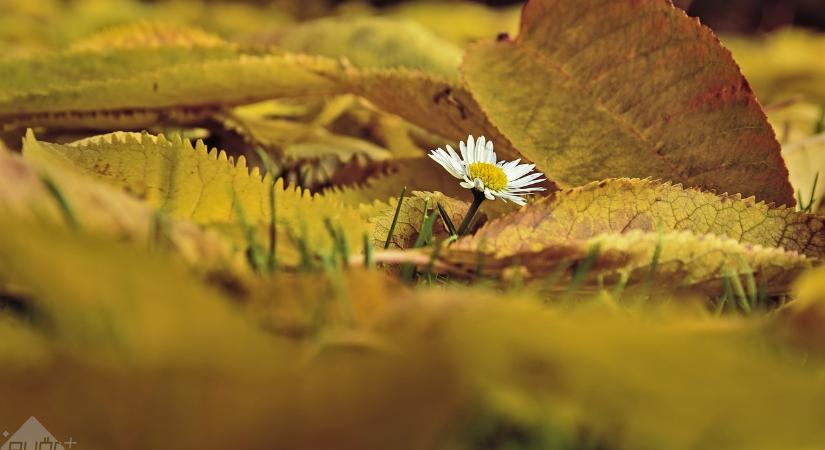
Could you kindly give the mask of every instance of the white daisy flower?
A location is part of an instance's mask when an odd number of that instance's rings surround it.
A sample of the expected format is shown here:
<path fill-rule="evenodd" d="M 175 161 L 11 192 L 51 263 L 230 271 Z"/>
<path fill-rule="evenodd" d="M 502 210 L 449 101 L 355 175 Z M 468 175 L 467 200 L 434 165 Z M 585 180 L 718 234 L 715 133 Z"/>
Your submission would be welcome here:
<path fill-rule="evenodd" d="M 506 202 L 508 200 L 520 205 L 526 204 L 525 196 L 545 189 L 541 187 L 529 187 L 545 180 L 539 172 L 530 174 L 536 165 L 530 164 L 520 164 L 520 159 L 508 162 L 497 160 L 492 141 L 487 141 L 485 137 L 481 135 L 476 141 L 471 134 L 467 141 L 459 144 L 461 156 L 456 153 L 450 145 L 446 146 L 446 151 L 440 148 L 432 151 L 429 156 L 456 178 L 463 180 L 460 184 L 463 188 L 472 189 L 484 196 L 476 196 L 480 202 L 484 198 L 491 200 L 499 198 Z"/>

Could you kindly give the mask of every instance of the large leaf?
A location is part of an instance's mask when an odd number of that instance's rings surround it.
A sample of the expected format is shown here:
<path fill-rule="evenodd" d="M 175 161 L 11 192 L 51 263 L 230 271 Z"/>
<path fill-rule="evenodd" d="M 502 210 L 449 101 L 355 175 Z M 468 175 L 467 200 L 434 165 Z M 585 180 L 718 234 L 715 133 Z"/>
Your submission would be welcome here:
<path fill-rule="evenodd" d="M 754 195 L 761 200 L 791 205 L 794 199 L 774 134 L 747 83 L 731 57 L 710 31 L 667 2 L 656 0 L 610 2 L 547 0 L 530 0 L 523 10 L 521 34 L 514 40 L 504 39 L 471 47 L 464 58 L 464 75 L 474 96 L 491 120 L 522 154 L 534 162 L 551 179 L 569 187 L 614 176 L 657 177 L 716 191 Z"/>
<path fill-rule="evenodd" d="M 460 274 L 477 276 L 480 265 L 484 275 L 538 278 L 553 273 L 572 278 L 578 266 L 592 264 L 591 270 L 585 273 L 585 282 L 594 283 L 601 279 L 616 282 L 625 275 L 631 283 L 649 280 L 665 286 L 698 286 L 717 291 L 721 289 L 723 279 L 734 274 L 756 274 L 769 292 L 787 292 L 787 285 L 799 271 L 810 266 L 811 262 L 805 255 L 821 259 L 825 253 L 825 218 L 801 213 L 786 207 L 775 208 L 740 196 L 721 196 L 668 183 L 634 179 L 613 179 L 568 190 L 563 190 L 486 224 L 472 236 L 461 239 L 443 253 L 441 259 L 446 265 L 443 270 Z"/>
<path fill-rule="evenodd" d="M 33 134 L 29 132 L 24 144 L 24 157 L 42 164 L 67 165 L 81 170 L 107 183 L 121 188 L 173 217 L 222 228 L 237 228 L 244 220 L 253 226 L 265 227 L 270 221 L 269 187 L 271 182 L 269 175 L 262 178 L 257 168 L 250 173 L 242 156 L 236 163 L 222 151 L 210 150 L 199 140 L 194 146 L 187 140 L 132 133 L 116 133 L 95 137 L 69 145 L 51 144 L 37 141 Z M 361 221 L 357 211 L 336 201 L 283 186 L 279 180 L 275 187 L 276 194 L 277 222 L 279 233 L 296 238 L 280 239 L 279 251 L 288 252 L 284 257 L 290 262 L 296 262 L 296 239 L 303 239 L 317 247 L 329 248 L 333 242 L 324 224 L 326 220 L 342 228 L 348 242 L 352 245 L 362 242 L 364 234 L 368 234 L 368 226 Z"/>
<path fill-rule="evenodd" d="M 44 56 L 3 60 L 0 64 L 0 122 L 8 127 L 41 125 L 71 127 L 81 126 L 107 128 L 113 123 L 132 128 L 146 127 L 170 116 L 179 120 L 188 114 L 200 117 L 214 111 L 217 107 L 251 102 L 270 98 L 332 93 L 340 90 L 340 85 L 320 75 L 315 71 L 335 72 L 338 64 L 331 60 L 301 56 L 246 53 L 229 44 L 201 46 L 155 45 L 70 51 Z"/>
<path fill-rule="evenodd" d="M 629 179 L 611 179 L 561 191 L 487 224 L 474 235 L 457 243 L 462 248 L 474 248 L 483 241 L 486 249 L 492 253 L 513 255 L 523 251 L 537 251 L 549 244 L 572 239 L 587 239 L 602 233 L 621 233 L 630 230 L 655 231 L 690 231 L 697 234 L 712 234 L 728 237 L 743 243 L 771 247 L 780 247 L 818 258 L 825 256 L 825 217 L 800 213 L 789 207 L 775 207 L 740 196 L 717 195 L 695 189 L 685 189 L 678 185 L 649 180 Z"/>

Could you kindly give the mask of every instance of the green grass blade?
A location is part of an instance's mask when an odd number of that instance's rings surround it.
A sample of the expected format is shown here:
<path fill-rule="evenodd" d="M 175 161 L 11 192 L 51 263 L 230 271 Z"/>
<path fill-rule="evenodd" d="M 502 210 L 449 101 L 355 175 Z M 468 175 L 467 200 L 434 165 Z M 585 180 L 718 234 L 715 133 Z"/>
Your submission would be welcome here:
<path fill-rule="evenodd" d="M 737 302 L 742 311 L 748 314 L 751 312 L 751 307 L 744 289 L 739 276 L 736 272 L 730 270 L 729 275 L 731 282 L 732 288 L 737 300 Z"/>
<path fill-rule="evenodd" d="M 270 178 L 269 195 L 270 222 L 268 227 L 269 237 L 269 243 L 267 265 L 269 272 L 274 272 L 277 268 L 277 229 L 276 225 L 277 213 L 277 207 L 275 184 L 275 180 L 276 176 L 273 162 L 267 153 L 260 148 L 256 148 L 256 152 L 264 165 L 265 170 L 265 174 L 269 174 Z"/>
<path fill-rule="evenodd" d="M 452 221 L 444 208 L 439 201 L 436 203 L 441 219 L 451 236 L 457 236 L 457 231 Z"/>
<path fill-rule="evenodd" d="M 48 193 L 55 199 L 66 222 L 71 228 L 79 228 L 79 222 L 73 207 L 68 198 L 52 177 L 45 173 L 41 173 L 40 178 Z"/>
<path fill-rule="evenodd" d="M 384 249 L 388 249 L 399 217 L 400 212 L 406 192 L 407 188 L 405 185 L 399 195 L 398 201 L 393 218 L 388 233 L 384 246 Z"/>
<path fill-rule="evenodd" d="M 374 267 L 374 252 L 372 243 L 368 234 L 364 233 L 363 237 L 364 257 L 364 264 L 365 268 L 370 268 Z"/>
<path fill-rule="evenodd" d="M 598 245 L 594 245 L 588 252 L 584 260 L 577 264 L 570 283 L 563 296 L 563 303 L 567 303 L 579 289 L 584 281 L 588 273 L 598 258 L 600 253 L 600 248 Z"/>
<path fill-rule="evenodd" d="M 267 259 L 263 249 L 258 243 L 255 234 L 255 230 L 246 219 L 244 210 L 240 202 L 236 200 L 232 202 L 234 210 L 237 216 L 247 242 L 247 247 L 246 254 L 247 260 L 254 271 L 260 274 L 264 273 L 267 264 L 266 261 Z M 236 194 L 233 188 L 232 195 L 234 199 Z"/>

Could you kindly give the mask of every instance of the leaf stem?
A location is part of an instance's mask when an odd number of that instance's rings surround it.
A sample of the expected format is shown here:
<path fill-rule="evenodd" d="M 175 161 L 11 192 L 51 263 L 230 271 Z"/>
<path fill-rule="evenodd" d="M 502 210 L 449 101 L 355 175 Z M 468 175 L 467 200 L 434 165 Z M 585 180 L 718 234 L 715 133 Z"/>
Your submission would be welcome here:
<path fill-rule="evenodd" d="M 470 224 L 478 209 L 481 204 L 485 199 L 484 193 L 477 190 L 473 188 L 472 192 L 474 196 L 474 200 L 468 210 L 467 213 L 457 231 L 458 236 L 461 236 L 465 234 Z"/>

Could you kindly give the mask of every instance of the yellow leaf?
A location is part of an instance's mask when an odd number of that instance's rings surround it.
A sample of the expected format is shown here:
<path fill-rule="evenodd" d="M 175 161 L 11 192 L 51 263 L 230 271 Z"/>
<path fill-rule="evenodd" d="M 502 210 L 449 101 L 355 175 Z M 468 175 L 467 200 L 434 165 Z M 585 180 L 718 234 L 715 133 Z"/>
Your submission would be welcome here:
<path fill-rule="evenodd" d="M 264 228 L 270 222 L 269 191 L 271 176 L 262 177 L 256 167 L 250 173 L 242 156 L 236 163 L 222 151 L 210 150 L 199 140 L 194 146 L 187 140 L 132 133 L 114 133 L 95 137 L 69 145 L 52 144 L 38 141 L 30 132 L 24 143 L 24 157 L 47 167 L 54 164 L 76 168 L 125 191 L 173 217 L 223 229 L 238 229 L 242 218 L 252 226 Z M 295 239 L 304 239 L 314 247 L 329 249 L 333 242 L 324 224 L 325 219 L 341 226 L 351 247 L 361 242 L 370 228 L 360 220 L 358 212 L 333 200 L 300 192 L 294 188 L 284 188 L 280 179 L 275 187 L 278 230 L 280 234 L 278 251 L 286 253 L 280 261 L 294 264 L 298 257 Z"/>
<path fill-rule="evenodd" d="M 183 26 L 171 23 L 149 22 L 142 22 L 133 24 L 112 28 L 73 43 L 69 48 L 74 51 L 92 51 L 99 50 L 173 46 L 188 47 L 200 47 L 223 46 L 227 44 L 224 40 L 217 36 L 197 28 Z"/>
<path fill-rule="evenodd" d="M 133 198 L 105 185 L 58 167 L 36 168 L 16 154 L 0 152 L 0 209 L 4 218 L 37 223 L 43 221 L 54 224 L 70 224 L 100 236 L 108 236 L 148 248 L 159 248 L 171 251 L 181 257 L 188 265 L 207 275 L 242 277 L 249 273 L 243 254 L 215 233 L 203 230 L 193 224 L 160 216 Z"/>
<path fill-rule="evenodd" d="M 825 396 L 822 380 L 822 365 L 804 359 L 790 357 L 784 348 L 765 344 L 756 322 L 691 317 L 682 309 L 670 309 L 666 313 L 614 314 L 601 310 L 589 313 L 575 308 L 572 313 L 544 308 L 528 301 L 500 301 L 478 293 L 464 303 L 475 305 L 452 315 L 440 333 L 421 326 L 435 336 L 448 335 L 463 373 L 481 392 L 483 405 L 476 409 L 487 421 L 487 429 L 480 423 L 467 447 L 478 448 L 486 442 L 529 442 L 537 448 L 570 448 L 675 449 L 718 448 L 741 449 L 816 448 L 825 438 L 821 423 L 825 410 L 822 404 L 811 400 Z M 502 428 L 516 431 L 513 438 L 502 437 Z M 784 414 L 764 414 L 780 405 Z"/>
<path fill-rule="evenodd" d="M 393 310 L 393 306 L 405 293 L 405 287 L 397 280 L 380 272 L 364 270 L 353 267 L 344 273 L 304 273 L 298 274 L 280 273 L 251 284 L 248 297 L 244 302 L 244 308 L 252 320 L 261 324 L 265 329 L 280 335 L 301 339 L 321 334 L 330 329 L 348 329 L 369 330 L 378 324 Z M 280 295 L 286 292 L 290 295 Z"/>
<path fill-rule="evenodd" d="M 441 253 L 439 260 L 446 264 L 445 270 L 460 275 L 487 276 L 508 279 L 516 277 L 526 280 L 555 279 L 555 284 L 546 287 L 552 290 L 566 290 L 575 277 L 581 277 L 578 282 L 588 289 L 600 285 L 611 286 L 626 282 L 629 286 L 649 283 L 655 287 L 669 290 L 688 287 L 721 294 L 725 278 L 736 276 L 752 276 L 767 294 L 784 294 L 797 275 L 811 266 L 811 260 L 794 251 L 741 243 L 735 240 L 709 234 L 701 235 L 686 231 L 671 231 L 660 233 L 635 230 L 625 233 L 607 232 L 577 239 L 545 241 L 543 245 L 532 242 L 525 236 L 522 246 L 503 249 L 474 238 L 461 240 Z M 588 267 L 587 272 L 577 275 L 577 267 Z"/>
<path fill-rule="evenodd" d="M 181 367 L 210 364 L 216 369 L 229 363 L 248 361 L 248 356 L 271 346 L 263 334 L 251 327 L 221 294 L 207 287 L 180 264 L 165 257 L 131 245 L 49 224 L 16 221 L 4 216 L 0 224 L 0 281 L 24 288 L 27 300 L 49 325 L 52 337 L 62 343 L 62 352 L 113 368 L 155 366 L 159 363 Z"/>
<path fill-rule="evenodd" d="M 470 206 L 468 202 L 452 199 L 439 192 L 427 192 L 413 191 L 410 195 L 406 196 L 399 212 L 397 223 L 390 241 L 391 246 L 397 248 L 412 248 L 421 230 L 425 212 L 425 204 L 427 207 L 427 214 L 439 214 L 437 204 L 441 204 L 455 227 L 459 226 Z M 373 240 L 376 247 L 383 247 L 388 237 L 390 228 L 394 218 L 397 205 L 397 200 L 374 207 L 378 212 L 369 219 L 373 226 Z M 439 215 L 433 226 L 433 236 L 437 238 L 444 238 L 450 235 L 446 226 Z M 483 223 L 485 217 L 479 213 L 479 224 Z"/>
<path fill-rule="evenodd" d="M 795 284 L 793 295 L 794 301 L 780 310 L 769 325 L 772 332 L 777 334 L 782 340 L 820 360 L 825 359 L 825 330 L 821 325 L 825 320 L 825 266 L 806 272 Z"/>
<path fill-rule="evenodd" d="M 489 222 L 473 236 L 458 243 L 465 248 L 475 247 L 483 241 L 487 251 L 498 254 L 516 254 L 521 251 L 536 251 L 548 244 L 571 239 L 587 239 L 602 233 L 621 233 L 629 230 L 656 231 L 660 227 L 665 231 L 690 231 L 696 234 L 713 234 L 727 237 L 746 244 L 783 248 L 817 258 L 825 257 L 825 218 L 814 215 L 800 213 L 789 207 L 776 207 L 739 195 L 719 195 L 695 189 L 685 189 L 678 185 L 650 180 L 626 179 L 611 179 L 561 191 L 527 206 L 514 213 Z"/>
<path fill-rule="evenodd" d="M 748 85 L 730 55 L 710 31 L 667 2 L 651 0 L 606 3 L 594 1 L 531 0 L 524 8 L 520 33 L 517 39 L 483 43 L 469 48 L 463 63 L 464 76 L 476 100 L 492 121 L 523 155 L 534 162 L 550 179 L 569 187 L 610 177 L 656 177 L 707 189 L 755 196 L 760 200 L 793 205 L 793 195 L 774 134 Z"/>
<path fill-rule="evenodd" d="M 341 86 L 318 72 L 333 73 L 339 70 L 337 63 L 331 60 L 306 56 L 245 53 L 230 45 L 186 46 L 173 45 L 149 46 L 93 50 L 71 51 L 38 57 L 11 59 L 0 62 L 0 120 L 7 128 L 40 125 L 48 126 L 108 128 L 115 118 L 122 118 L 128 127 L 139 128 L 153 125 L 169 114 L 178 119 L 193 116 L 197 119 L 215 112 L 218 107 L 252 102 L 271 98 L 329 94 L 341 91 Z"/>
<path fill-rule="evenodd" d="M 71 430 L 74 438 L 91 448 L 117 448 L 123 445 L 123 433 L 100 433 L 101 427 L 128 433 L 137 422 L 144 431 L 139 442 L 151 447 L 202 448 L 239 445 L 244 448 L 262 448 L 277 443 L 288 448 L 401 449 L 432 448 L 457 421 L 460 409 L 466 408 L 466 394 L 456 386 L 455 372 L 446 356 L 448 346 L 430 347 L 418 335 L 405 339 L 367 331 L 319 329 L 307 339 L 294 339 L 294 335 L 267 336 L 256 323 L 267 319 L 251 316 L 264 305 L 253 304 L 249 310 L 203 285 L 179 265 L 129 245 L 58 228 L 8 222 L 5 217 L 0 222 L 0 278 L 27 287 L 26 303 L 36 312 L 37 320 L 15 321 L 4 308 L 0 325 L 0 336 L 8 345 L 1 350 L 0 391 L 7 405 L 30 405 L 52 430 Z M 273 280 L 267 301 L 285 309 L 302 295 L 331 310 L 339 306 L 334 299 L 321 299 L 312 294 L 326 292 L 344 298 L 337 290 L 339 281 L 316 276 Z M 378 277 L 357 273 L 346 284 L 372 279 L 378 304 L 352 302 L 359 326 L 367 327 L 381 316 L 382 302 L 398 299 Z M 376 417 L 403 404 L 403 420 L 391 420 L 367 434 Z M 19 412 L 4 408 L 0 417 L 5 422 L 20 421 Z M 159 431 L 171 422 L 179 425 L 173 435 Z M 214 414 L 215 410 L 239 409 L 232 414 Z M 343 418 L 339 411 L 359 405 Z M 271 415 L 284 416 L 273 426 Z M 205 424 L 220 433 L 203 432 Z M 274 290 L 292 287 L 300 292 Z M 446 402 L 434 411 L 432 404 Z M 37 389 L 20 389 L 35 384 Z"/>

